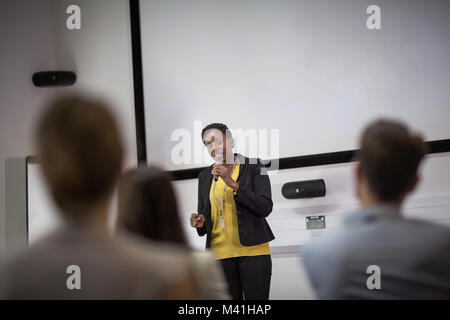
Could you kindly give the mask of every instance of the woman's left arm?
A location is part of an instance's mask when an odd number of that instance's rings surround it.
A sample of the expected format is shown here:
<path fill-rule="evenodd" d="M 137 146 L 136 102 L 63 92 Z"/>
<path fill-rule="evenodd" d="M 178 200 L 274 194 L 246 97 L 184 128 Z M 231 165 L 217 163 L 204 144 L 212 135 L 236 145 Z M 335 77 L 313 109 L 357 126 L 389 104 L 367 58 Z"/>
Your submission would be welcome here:
<path fill-rule="evenodd" d="M 234 196 L 235 202 L 245 207 L 249 210 L 256 215 L 263 217 L 267 217 L 271 213 L 273 208 L 273 204 L 271 196 L 271 187 L 269 178 L 267 174 L 261 174 L 261 166 L 258 162 L 258 165 L 253 166 L 253 170 L 251 173 L 253 176 L 254 186 L 254 190 L 248 187 L 239 185 L 238 189 Z"/>

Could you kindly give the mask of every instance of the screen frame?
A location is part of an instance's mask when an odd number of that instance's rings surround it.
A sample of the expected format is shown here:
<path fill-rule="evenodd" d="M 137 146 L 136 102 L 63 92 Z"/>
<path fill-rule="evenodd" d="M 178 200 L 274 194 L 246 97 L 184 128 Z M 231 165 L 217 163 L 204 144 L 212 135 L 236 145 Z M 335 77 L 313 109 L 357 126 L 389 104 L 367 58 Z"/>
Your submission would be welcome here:
<path fill-rule="evenodd" d="M 140 11 L 139 0 L 129 0 L 130 12 L 131 35 L 132 58 L 134 93 L 136 132 L 137 157 L 138 165 L 142 163 L 147 165 L 146 133 L 144 111 L 144 99 L 143 80 L 140 17 Z M 342 151 L 283 158 L 277 159 L 279 163 L 278 170 L 317 166 L 346 163 L 355 161 L 355 156 L 358 150 L 344 150 Z M 207 167 L 169 171 L 175 180 L 184 180 L 197 178 L 199 173 Z M 429 154 L 446 152 L 450 152 L 450 139 L 427 141 Z"/>

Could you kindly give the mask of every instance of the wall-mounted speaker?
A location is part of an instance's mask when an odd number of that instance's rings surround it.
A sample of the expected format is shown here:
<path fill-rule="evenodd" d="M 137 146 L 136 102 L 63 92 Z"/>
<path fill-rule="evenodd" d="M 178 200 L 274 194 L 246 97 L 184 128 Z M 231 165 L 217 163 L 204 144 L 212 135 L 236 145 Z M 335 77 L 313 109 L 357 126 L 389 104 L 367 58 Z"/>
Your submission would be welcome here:
<path fill-rule="evenodd" d="M 37 87 L 43 87 L 64 86 L 69 86 L 74 84 L 76 80 L 76 73 L 69 71 L 44 71 L 38 72 L 33 74 L 32 78 L 33 84 Z"/>
<path fill-rule="evenodd" d="M 290 182 L 283 185 L 282 190 L 282 194 L 285 198 L 290 199 L 309 198 L 320 197 L 324 197 L 326 193 L 326 188 L 325 183 L 323 179 L 316 180 L 311 180 L 294 182 Z"/>

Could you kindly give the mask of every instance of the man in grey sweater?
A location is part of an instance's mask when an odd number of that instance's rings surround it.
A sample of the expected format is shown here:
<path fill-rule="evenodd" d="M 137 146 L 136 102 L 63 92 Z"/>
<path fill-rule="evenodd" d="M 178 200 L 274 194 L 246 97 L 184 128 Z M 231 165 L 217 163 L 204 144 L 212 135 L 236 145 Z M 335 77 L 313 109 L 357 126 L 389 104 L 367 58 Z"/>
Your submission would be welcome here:
<path fill-rule="evenodd" d="M 362 136 L 356 171 L 357 191 L 361 207 L 360 211 L 348 216 L 342 229 L 332 232 L 310 242 L 302 251 L 303 261 L 317 295 L 320 299 L 450 299 L 450 228 L 403 218 L 402 213 L 402 205 L 407 195 L 413 191 L 419 180 L 418 167 L 426 152 L 426 146 L 420 137 L 411 133 L 403 124 L 393 121 L 379 120 L 367 127 Z"/>

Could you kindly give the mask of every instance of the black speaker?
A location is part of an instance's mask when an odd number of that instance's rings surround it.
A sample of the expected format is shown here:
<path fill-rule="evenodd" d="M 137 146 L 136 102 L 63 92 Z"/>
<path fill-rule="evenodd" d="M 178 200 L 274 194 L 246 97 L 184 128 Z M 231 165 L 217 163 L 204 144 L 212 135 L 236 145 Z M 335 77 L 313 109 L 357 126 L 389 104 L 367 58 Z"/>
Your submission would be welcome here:
<path fill-rule="evenodd" d="M 316 180 L 310 180 L 306 181 L 290 182 L 283 185 L 282 190 L 282 194 L 285 198 L 290 199 L 309 198 L 320 197 L 324 197 L 326 193 L 326 188 L 325 183 L 323 179 Z"/>
<path fill-rule="evenodd" d="M 44 71 L 38 72 L 33 74 L 32 78 L 33 84 L 37 87 L 42 87 L 63 86 L 69 86 L 74 84 L 76 80 L 76 73 L 69 71 Z"/>

